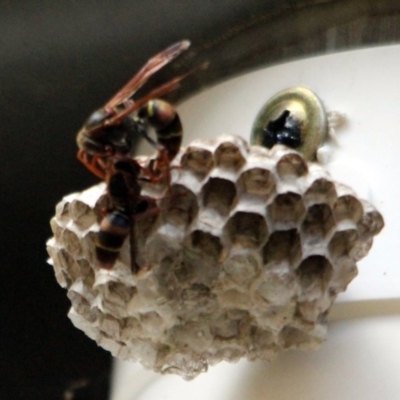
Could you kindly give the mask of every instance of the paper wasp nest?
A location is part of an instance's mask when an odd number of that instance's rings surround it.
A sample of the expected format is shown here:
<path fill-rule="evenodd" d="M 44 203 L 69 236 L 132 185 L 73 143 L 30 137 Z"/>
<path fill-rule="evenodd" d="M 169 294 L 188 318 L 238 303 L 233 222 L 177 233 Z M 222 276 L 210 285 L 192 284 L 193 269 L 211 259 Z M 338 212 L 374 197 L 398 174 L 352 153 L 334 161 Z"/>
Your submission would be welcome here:
<path fill-rule="evenodd" d="M 101 210 L 106 199 L 104 183 L 84 191 L 67 196 L 59 203 L 51 223 L 54 237 L 47 243 L 58 283 L 67 289 L 72 305 L 69 316 L 74 324 L 115 356 L 127 360 L 138 360 L 146 367 L 162 373 L 177 373 L 189 380 L 221 360 L 236 361 L 243 357 L 250 360 L 265 359 L 270 360 L 281 350 L 291 349 L 314 350 L 325 340 L 327 332 L 327 315 L 334 300 L 357 274 L 356 262 L 366 255 L 372 244 L 373 237 L 383 228 L 383 218 L 371 205 L 357 198 L 351 189 L 332 181 L 322 167 L 305 161 L 299 153 L 281 146 L 268 150 L 257 146 L 251 147 L 241 137 L 223 136 L 214 141 L 196 141 L 177 156 L 170 188 L 146 184 L 142 193 L 159 199 L 158 212 L 136 221 L 137 262 L 144 268 L 138 275 L 131 275 L 128 239 L 125 244 L 119 260 L 111 271 L 100 270 L 96 264 L 93 240 L 102 218 Z"/>

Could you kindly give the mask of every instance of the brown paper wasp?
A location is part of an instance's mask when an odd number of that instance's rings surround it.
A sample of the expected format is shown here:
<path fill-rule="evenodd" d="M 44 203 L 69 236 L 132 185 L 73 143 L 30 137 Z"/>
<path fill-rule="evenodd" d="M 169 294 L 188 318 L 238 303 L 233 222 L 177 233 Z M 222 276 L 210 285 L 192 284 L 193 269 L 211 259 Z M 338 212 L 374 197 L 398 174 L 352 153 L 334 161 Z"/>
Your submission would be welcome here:
<path fill-rule="evenodd" d="M 77 135 L 78 152 L 77 157 L 92 173 L 106 181 L 108 197 L 111 204 L 102 220 L 96 241 L 96 253 L 99 264 L 103 268 L 109 269 L 113 267 L 125 239 L 130 236 L 132 272 L 136 273 L 140 269 L 135 260 L 136 251 L 134 234 L 135 218 L 148 215 L 148 209 L 156 207 L 155 200 L 141 195 L 141 187 L 140 180 L 158 182 L 165 179 L 169 182 L 170 164 L 180 149 L 182 138 L 182 127 L 180 119 L 173 106 L 157 98 L 175 89 L 183 78 L 193 71 L 174 78 L 137 100 L 133 99 L 134 94 L 144 85 L 151 76 L 178 56 L 190 46 L 188 40 L 176 43 L 154 56 L 101 108 L 92 113 Z M 156 159 L 147 166 L 142 166 L 132 158 L 133 142 L 138 137 L 145 138 L 157 151 Z M 157 140 L 152 140 L 148 134 L 149 125 L 155 129 Z"/>
<path fill-rule="evenodd" d="M 179 150 L 182 138 L 182 126 L 178 115 L 172 105 L 157 98 L 175 89 L 187 74 L 176 77 L 166 83 L 151 91 L 143 97 L 137 100 L 133 100 L 133 96 L 147 81 L 151 76 L 178 56 L 189 47 L 190 41 L 182 41 L 174 44 L 153 57 L 101 108 L 92 113 L 78 133 L 77 137 L 78 151 L 77 157 L 91 172 L 102 179 L 107 179 L 108 172 L 105 168 L 110 158 L 114 159 L 123 156 L 131 155 L 134 140 L 139 136 L 143 138 L 158 149 L 158 155 L 151 171 L 147 171 L 150 179 L 156 179 L 169 164 Z M 153 141 L 148 135 L 148 125 L 155 127 L 157 142 Z"/>

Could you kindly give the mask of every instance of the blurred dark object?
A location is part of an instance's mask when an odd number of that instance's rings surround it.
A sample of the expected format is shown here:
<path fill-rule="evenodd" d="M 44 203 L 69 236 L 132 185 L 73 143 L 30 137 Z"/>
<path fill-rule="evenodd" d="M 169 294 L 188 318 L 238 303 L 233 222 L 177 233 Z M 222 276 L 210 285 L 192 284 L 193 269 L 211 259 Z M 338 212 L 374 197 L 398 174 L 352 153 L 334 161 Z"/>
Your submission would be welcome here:
<path fill-rule="evenodd" d="M 47 0 L 14 2 L 6 0 L 0 4 L 0 24 L 2 32 L 0 42 L 0 138 L 0 160 L 2 226 L 1 231 L 0 358 L 0 391 L 2 399 L 63 399 L 65 394 L 72 393 L 73 399 L 101 400 L 107 397 L 111 357 L 71 324 L 66 315 L 69 307 L 69 301 L 54 279 L 52 268 L 46 264 L 45 241 L 51 234 L 48 222 L 53 213 L 54 206 L 64 195 L 87 187 L 97 181 L 76 159 L 75 135 L 85 119 L 131 77 L 149 57 L 174 42 L 183 39 L 192 40 L 192 48 L 170 66 L 159 72 L 150 83 L 153 87 L 171 77 L 207 60 L 211 63 L 207 71 L 189 77 L 172 96 L 172 100 L 181 100 L 206 86 L 253 68 L 274 64 L 296 58 L 359 47 L 398 42 L 400 37 L 400 5 L 399 1 L 335 0 L 233 0 L 186 2 L 168 0 L 116 2 L 111 0 L 51 2 Z M 86 386 L 71 388 L 72 382 L 87 382 Z"/>

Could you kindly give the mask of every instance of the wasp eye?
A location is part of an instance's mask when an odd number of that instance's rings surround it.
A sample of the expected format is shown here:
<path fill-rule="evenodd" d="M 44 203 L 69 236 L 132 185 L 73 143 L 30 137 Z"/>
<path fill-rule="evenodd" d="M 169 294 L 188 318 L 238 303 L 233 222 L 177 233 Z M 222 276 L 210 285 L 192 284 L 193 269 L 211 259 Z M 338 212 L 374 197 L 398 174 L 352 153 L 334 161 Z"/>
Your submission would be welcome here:
<path fill-rule="evenodd" d="M 84 126 L 88 129 L 92 129 L 96 128 L 101 127 L 109 116 L 110 116 L 108 112 L 107 112 L 103 109 L 99 109 L 92 113 L 86 121 Z"/>

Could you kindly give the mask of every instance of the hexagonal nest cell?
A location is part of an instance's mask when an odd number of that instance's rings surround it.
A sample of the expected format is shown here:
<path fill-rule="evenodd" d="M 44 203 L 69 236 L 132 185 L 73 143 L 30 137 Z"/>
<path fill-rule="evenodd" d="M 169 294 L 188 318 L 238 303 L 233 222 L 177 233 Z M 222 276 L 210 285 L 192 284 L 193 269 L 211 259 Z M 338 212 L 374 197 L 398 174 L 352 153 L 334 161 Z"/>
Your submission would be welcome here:
<path fill-rule="evenodd" d="M 315 350 L 325 340 L 327 331 L 327 315 L 334 300 L 357 274 L 356 262 L 367 254 L 373 238 L 383 227 L 383 217 L 368 203 L 358 199 L 352 190 L 331 180 L 320 165 L 307 163 L 300 154 L 281 146 L 276 146 L 270 150 L 247 144 L 243 139 L 233 136 L 223 136 L 213 141 L 197 141 L 181 151 L 174 161 L 178 168 L 172 168 L 170 185 L 143 184 L 142 194 L 157 199 L 157 210 L 147 218 L 140 217 L 135 225 L 136 261 L 142 269 L 135 275 L 131 269 L 129 243 L 127 239 L 112 270 L 100 269 L 96 260 L 94 242 L 107 200 L 104 183 L 66 197 L 56 206 L 56 216 L 50 221 L 54 236 L 47 245 L 58 283 L 67 289 L 72 305 L 69 316 L 74 324 L 115 356 L 125 360 L 138 360 L 146 367 L 162 373 L 176 373 L 189 380 L 221 360 L 236 361 L 241 358 L 272 360 L 279 351 L 287 349 Z"/>

